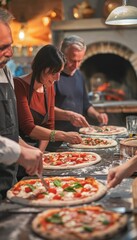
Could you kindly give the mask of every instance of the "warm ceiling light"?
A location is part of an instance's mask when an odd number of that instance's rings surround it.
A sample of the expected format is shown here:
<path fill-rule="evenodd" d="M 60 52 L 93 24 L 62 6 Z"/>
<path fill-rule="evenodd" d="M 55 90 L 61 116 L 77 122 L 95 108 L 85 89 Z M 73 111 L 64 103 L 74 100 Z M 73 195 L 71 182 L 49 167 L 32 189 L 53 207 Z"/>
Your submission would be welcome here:
<path fill-rule="evenodd" d="M 51 18 L 55 18 L 57 15 L 58 14 L 54 11 L 50 11 L 52 12 L 50 14 Z"/>
<path fill-rule="evenodd" d="M 50 18 L 48 17 L 44 17 L 43 16 L 42 21 L 45 27 L 46 26 L 50 23 Z"/>
<path fill-rule="evenodd" d="M 20 40 L 24 40 L 25 38 L 24 24 L 22 24 L 20 29 L 19 32 L 18 36 Z"/>
<path fill-rule="evenodd" d="M 130 6 L 126 5 L 127 0 L 123 0 L 123 5 L 114 9 L 109 15 L 105 22 L 106 24 L 111 25 L 132 25 L 137 24 L 137 8 L 133 6 Z"/>

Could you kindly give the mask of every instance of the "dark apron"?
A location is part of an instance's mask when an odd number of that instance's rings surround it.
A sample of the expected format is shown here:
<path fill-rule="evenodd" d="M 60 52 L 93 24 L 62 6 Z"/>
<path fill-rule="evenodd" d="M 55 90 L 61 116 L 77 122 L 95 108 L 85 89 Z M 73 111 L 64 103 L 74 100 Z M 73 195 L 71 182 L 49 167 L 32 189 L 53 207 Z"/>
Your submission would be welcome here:
<path fill-rule="evenodd" d="M 38 125 L 44 127 L 48 120 L 48 110 L 47 99 L 47 95 L 45 87 L 43 85 L 44 89 L 45 102 L 46 114 L 44 115 L 42 115 L 38 112 L 30 108 L 34 121 L 35 125 Z M 20 131 L 19 133 L 22 139 L 28 144 L 38 148 L 39 146 L 39 140 L 33 139 L 27 135 L 26 135 L 22 132 Z M 24 168 L 25 167 L 19 166 L 18 171 L 17 177 L 19 181 L 20 180 L 24 177 L 28 175 L 27 174 Z M 28 100 L 29 106 L 30 104 L 31 98 L 33 91 L 32 86 L 31 89 L 30 96 Z"/>
<path fill-rule="evenodd" d="M 19 141 L 18 125 L 17 116 L 16 105 L 16 101 L 15 97 L 14 90 L 11 84 L 8 76 L 5 69 L 5 71 L 4 71 L 8 81 L 7 83 L 0 83 L 0 135 L 4 136 L 17 142 Z M 6 191 L 12 187 L 16 182 L 16 178 L 17 170 L 18 167 L 16 163 L 9 166 L 3 165 L 5 164 L 0 164 L 0 198 L 4 198 L 6 195 Z"/>
<path fill-rule="evenodd" d="M 47 101 L 48 103 L 47 96 L 47 95 L 45 87 L 43 85 L 44 90 L 45 102 L 46 113 L 47 114 L 43 115 L 36 111 L 30 108 L 30 110 L 34 120 L 34 124 L 40 126 L 45 127 L 45 125 L 48 121 L 48 106 Z M 39 147 L 39 140 L 33 139 L 27 135 L 25 134 L 21 131 L 19 132 L 22 139 L 29 144 L 36 147 Z M 29 95 L 30 97 L 28 99 L 28 103 L 30 106 L 31 99 L 33 92 L 32 86 L 30 86 L 30 91 Z"/>

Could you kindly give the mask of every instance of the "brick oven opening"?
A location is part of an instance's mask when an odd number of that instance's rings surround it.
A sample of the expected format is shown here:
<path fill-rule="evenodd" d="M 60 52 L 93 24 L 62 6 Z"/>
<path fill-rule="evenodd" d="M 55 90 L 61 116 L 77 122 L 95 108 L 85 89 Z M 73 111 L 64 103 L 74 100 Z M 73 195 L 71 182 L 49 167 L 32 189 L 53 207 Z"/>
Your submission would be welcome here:
<path fill-rule="evenodd" d="M 133 52 L 128 48 L 122 45 L 117 43 L 108 42 L 98 43 L 92 44 L 88 46 L 85 58 L 81 66 L 81 69 L 84 74 L 86 78 L 86 83 L 88 92 L 90 97 L 92 101 L 116 101 L 133 100 L 137 99 L 137 84 L 136 63 L 136 59 Z"/>

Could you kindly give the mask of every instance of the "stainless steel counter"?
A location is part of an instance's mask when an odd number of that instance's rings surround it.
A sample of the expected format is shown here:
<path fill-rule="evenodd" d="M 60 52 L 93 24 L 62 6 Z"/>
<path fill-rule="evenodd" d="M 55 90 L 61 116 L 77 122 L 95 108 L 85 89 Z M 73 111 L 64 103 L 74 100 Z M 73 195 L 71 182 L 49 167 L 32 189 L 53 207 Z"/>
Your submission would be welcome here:
<path fill-rule="evenodd" d="M 46 209 L 44 208 L 34 208 L 21 206 L 16 203 L 10 203 L 7 199 L 6 201 L 1 202 L 0 206 L 0 240 L 40 240 L 40 238 L 32 232 L 31 227 L 31 221 L 36 215 L 35 210 L 36 212 L 41 211 Z M 106 184 L 106 180 L 107 174 L 109 168 L 112 163 L 119 163 L 119 150 L 118 146 L 113 148 L 107 149 L 103 149 L 95 151 L 101 155 L 102 161 L 93 166 L 76 170 L 62 171 L 44 171 L 44 176 L 57 175 L 65 175 L 86 176 L 94 176 L 98 180 L 105 184 Z M 128 209 L 132 208 L 132 196 L 131 187 L 133 178 L 130 178 L 123 180 L 121 184 L 115 188 L 110 190 L 103 198 L 95 202 L 98 204 L 103 204 L 107 208 L 111 209 L 115 207 L 124 207 Z M 127 228 L 109 240 L 136 240 L 137 236 L 134 225 L 134 219 L 132 215 L 129 215 L 129 222 Z M 15 213 L 8 213 L 8 209 L 12 209 Z M 7 211 L 4 213 L 1 212 L 4 208 Z M 22 213 L 18 211 L 23 211 Z"/>

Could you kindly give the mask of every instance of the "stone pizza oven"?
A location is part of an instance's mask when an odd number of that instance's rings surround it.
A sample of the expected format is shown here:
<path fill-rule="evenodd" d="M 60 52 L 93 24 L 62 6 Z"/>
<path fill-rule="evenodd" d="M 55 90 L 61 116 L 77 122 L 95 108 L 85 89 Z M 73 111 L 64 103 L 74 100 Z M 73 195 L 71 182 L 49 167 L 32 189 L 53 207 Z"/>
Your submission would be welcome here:
<path fill-rule="evenodd" d="M 117 26 L 106 26 L 103 19 L 96 18 L 96 19 L 65 20 L 58 23 L 54 22 L 52 23 L 53 43 L 58 46 L 59 46 L 62 39 L 66 36 L 74 34 L 81 36 L 85 41 L 87 45 L 87 50 L 85 56 L 81 65 L 81 69 L 86 79 L 86 84 L 89 95 L 92 101 L 94 106 L 100 111 L 104 111 L 110 113 L 122 113 L 122 118 L 120 121 L 121 115 L 118 122 L 110 122 L 112 123 L 125 126 L 125 122 L 122 121 L 126 118 L 124 113 L 127 115 L 134 113 L 135 115 L 137 112 L 137 43 L 137 26 L 115 27 Z M 98 93 L 97 97 L 95 98 L 93 93 Z"/>
<path fill-rule="evenodd" d="M 122 44 L 115 42 L 107 41 L 98 42 L 94 43 L 88 45 L 86 54 L 83 62 L 81 66 L 81 69 L 86 77 L 87 82 L 87 86 L 88 92 L 98 92 L 102 93 L 102 99 L 108 101 L 121 101 L 126 100 L 137 99 L 137 57 L 135 53 L 128 47 Z"/>

